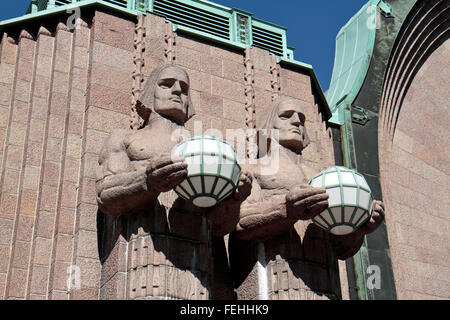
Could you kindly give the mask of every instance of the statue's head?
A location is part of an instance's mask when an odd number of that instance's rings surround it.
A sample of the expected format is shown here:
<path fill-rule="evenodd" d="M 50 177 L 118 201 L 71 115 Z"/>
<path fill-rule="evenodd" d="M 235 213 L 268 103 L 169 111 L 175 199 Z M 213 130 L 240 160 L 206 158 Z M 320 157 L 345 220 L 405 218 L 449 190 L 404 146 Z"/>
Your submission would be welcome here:
<path fill-rule="evenodd" d="M 164 65 L 152 71 L 147 81 L 143 92 L 139 97 L 136 108 L 139 115 L 144 121 L 144 125 L 147 122 L 152 112 L 156 113 L 179 124 L 184 124 L 188 119 L 192 117 L 195 113 L 190 96 L 190 81 L 187 72 L 182 68 L 172 65 Z"/>
<path fill-rule="evenodd" d="M 295 152 L 300 153 L 309 143 L 309 139 L 306 132 L 305 125 L 305 117 L 300 103 L 294 99 L 286 97 L 282 97 L 275 100 L 268 111 L 263 114 L 260 123 L 259 129 L 266 129 L 268 137 L 270 137 L 270 130 L 275 129 L 279 130 L 279 144 Z"/>

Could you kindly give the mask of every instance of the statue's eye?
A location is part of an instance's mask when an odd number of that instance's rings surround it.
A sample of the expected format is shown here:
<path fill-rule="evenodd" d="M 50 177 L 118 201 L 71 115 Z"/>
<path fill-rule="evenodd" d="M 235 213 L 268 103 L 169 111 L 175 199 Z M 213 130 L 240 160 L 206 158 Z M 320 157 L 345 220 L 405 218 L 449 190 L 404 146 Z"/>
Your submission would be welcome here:
<path fill-rule="evenodd" d="M 186 83 L 182 81 L 180 83 L 180 88 L 181 86 L 182 93 L 187 95 L 189 90 L 189 85 Z"/>
<path fill-rule="evenodd" d="M 290 118 L 292 115 L 292 113 L 288 112 L 284 112 L 280 115 L 279 116 L 280 119 L 285 120 L 290 119 Z"/>
<path fill-rule="evenodd" d="M 163 79 L 158 82 L 158 86 L 162 88 L 171 88 L 173 85 L 175 81 L 174 79 Z"/>

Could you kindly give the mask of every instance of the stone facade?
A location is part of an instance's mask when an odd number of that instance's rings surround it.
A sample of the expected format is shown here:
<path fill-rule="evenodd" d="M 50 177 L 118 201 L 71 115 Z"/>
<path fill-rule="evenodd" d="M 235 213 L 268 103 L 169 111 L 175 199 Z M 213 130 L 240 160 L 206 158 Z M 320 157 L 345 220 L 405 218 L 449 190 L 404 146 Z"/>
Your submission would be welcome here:
<path fill-rule="evenodd" d="M 171 273 L 168 261 L 182 252 L 183 248 L 176 248 L 173 255 L 165 256 L 163 251 L 155 251 L 153 256 L 139 250 L 147 250 L 149 238 L 140 237 L 142 230 L 130 234 L 123 230 L 124 224 L 118 219 L 98 213 L 95 187 L 98 158 L 104 141 L 115 128 L 129 128 L 136 96 L 152 70 L 168 62 L 185 69 L 190 76 L 192 101 L 197 114 L 185 124 L 193 134 L 195 121 L 201 121 L 203 130 L 218 129 L 225 136 L 225 130 L 254 127 L 254 122 L 276 96 L 280 94 L 294 98 L 302 105 L 307 120 L 305 124 L 311 143 L 303 152 L 305 163 L 318 172 L 334 163 L 331 135 L 309 75 L 303 71 L 277 64 L 272 55 L 261 49 L 237 50 L 172 32 L 163 18 L 150 14 L 140 17 L 140 23 L 100 11 L 92 11 L 92 18 L 80 19 L 78 28 L 70 30 L 61 22 L 48 29 L 18 30 L 19 34 L 5 33 L 1 41 L 0 60 L 0 183 L 0 298 L 5 299 L 118 299 L 147 297 L 145 290 L 162 290 L 161 296 L 167 295 L 167 289 L 153 283 L 143 283 L 141 279 L 163 279 L 184 275 Z M 213 246 L 226 250 L 226 241 L 215 243 L 210 241 L 210 235 L 201 229 L 193 231 L 193 237 L 206 244 L 202 250 L 211 250 Z M 288 295 L 278 294 L 278 298 L 314 298 L 306 293 L 310 286 L 307 281 L 301 286 L 287 285 L 295 291 Z M 154 259 L 152 276 L 146 278 L 142 275 L 143 257 Z M 79 269 L 81 277 L 80 289 L 68 288 L 69 280 Z M 186 298 L 212 298 L 207 290 L 200 296 L 190 296 L 186 292 Z M 340 296 L 339 280 L 335 280 L 331 289 Z M 207 270 L 212 261 L 205 261 L 202 270 Z M 221 292 L 220 279 L 215 284 L 217 292 Z M 282 284 L 273 291 L 285 290 Z M 332 268 L 338 270 L 337 259 Z M 306 228 L 309 223 L 303 222 L 301 228 Z M 70 265 L 80 268 L 70 270 Z"/>
<path fill-rule="evenodd" d="M 450 136 L 447 117 L 449 96 L 446 80 L 450 74 L 448 63 L 450 55 L 448 39 L 430 56 L 414 79 L 406 95 L 398 118 L 390 152 L 390 162 L 384 169 L 390 173 L 389 180 L 384 182 L 390 186 L 385 190 L 393 214 L 387 219 L 398 298 L 403 299 L 426 299 L 447 298 L 450 291 L 449 246 L 448 230 L 450 223 L 448 212 L 450 212 L 449 193 L 450 172 L 448 143 Z"/>
<path fill-rule="evenodd" d="M 401 31 L 393 48 L 383 89 L 380 109 L 379 142 L 380 167 L 383 196 L 387 211 L 391 213 L 385 217 L 391 250 L 397 297 L 401 299 L 448 299 L 450 292 L 450 249 L 449 245 L 450 211 L 450 162 L 448 145 L 450 140 L 449 121 L 449 110 L 450 42 L 447 34 L 442 30 L 448 29 L 450 21 L 446 12 L 447 5 L 444 0 L 416 3 Z M 435 25 L 423 29 L 430 21 L 434 21 Z"/>

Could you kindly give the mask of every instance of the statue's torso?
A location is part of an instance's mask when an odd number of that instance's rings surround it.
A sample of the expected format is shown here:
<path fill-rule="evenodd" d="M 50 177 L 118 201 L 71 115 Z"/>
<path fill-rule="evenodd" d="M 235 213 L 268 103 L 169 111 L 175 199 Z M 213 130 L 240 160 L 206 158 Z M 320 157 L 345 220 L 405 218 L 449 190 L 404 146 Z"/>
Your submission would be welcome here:
<path fill-rule="evenodd" d="M 293 159 L 286 156 L 286 151 L 280 148 L 279 162 L 277 173 L 270 175 L 261 174 L 261 170 L 255 171 L 255 176 L 261 188 L 261 192 L 263 200 L 270 200 L 270 197 L 287 194 L 293 187 L 309 183 L 311 169 L 299 161 L 293 161 Z"/>
<path fill-rule="evenodd" d="M 170 154 L 171 150 L 176 144 L 176 142 L 172 140 L 172 134 L 169 130 L 161 131 L 150 128 L 146 128 L 132 133 L 126 137 L 124 143 L 129 157 L 131 161 L 151 160 L 154 158 L 163 154 Z"/>
<path fill-rule="evenodd" d="M 127 225 L 127 237 L 131 263 L 128 268 L 127 276 L 128 286 L 127 296 L 131 299 L 145 298 L 150 299 L 208 299 L 211 284 L 209 274 L 211 254 L 210 252 L 208 224 L 205 217 L 199 212 L 194 210 L 188 203 L 181 199 L 172 190 L 160 194 L 155 204 L 124 217 L 124 221 Z M 163 155 L 170 155 L 173 148 L 177 143 L 171 134 L 179 127 L 168 124 L 165 128 L 155 128 L 150 126 L 134 132 L 130 132 L 124 136 L 123 144 L 132 167 L 136 168 L 148 164 L 151 160 Z"/>
<path fill-rule="evenodd" d="M 234 247 L 236 251 L 235 254 L 243 259 L 248 256 L 257 255 L 263 262 L 264 266 L 263 277 L 268 277 L 268 294 L 270 299 L 324 299 L 329 298 L 333 299 L 339 296 L 336 260 L 327 235 L 324 231 L 312 225 L 310 221 L 297 221 L 291 230 L 284 234 L 260 243 L 256 246 L 249 243 L 243 242 Z M 300 157 L 296 158 L 283 148 L 280 148 L 278 171 L 272 175 L 263 175 L 259 169 L 253 170 L 259 191 L 252 192 L 252 199 L 248 202 L 270 201 L 285 195 L 294 187 L 304 184 L 308 184 L 315 172 L 301 161 Z M 252 299 L 256 297 L 244 293 L 243 297 Z M 252 282 L 251 276 L 246 281 Z M 238 288 L 238 295 L 242 294 Z M 254 250 L 259 250 L 257 254 Z"/>

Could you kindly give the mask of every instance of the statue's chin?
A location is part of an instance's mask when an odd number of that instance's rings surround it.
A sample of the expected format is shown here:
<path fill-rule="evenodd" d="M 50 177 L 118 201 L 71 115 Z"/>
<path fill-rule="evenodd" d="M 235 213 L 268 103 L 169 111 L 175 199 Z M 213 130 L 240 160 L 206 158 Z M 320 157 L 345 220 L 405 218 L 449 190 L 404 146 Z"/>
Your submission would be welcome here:
<path fill-rule="evenodd" d="M 298 139 L 282 139 L 280 138 L 279 144 L 284 147 L 289 149 L 292 151 L 297 152 L 301 152 L 301 151 L 303 148 L 303 141 Z"/>
<path fill-rule="evenodd" d="M 186 113 L 181 109 L 183 108 L 172 108 L 170 109 L 162 110 L 158 113 L 163 117 L 179 124 L 183 124 L 184 123 L 186 118 Z"/>

